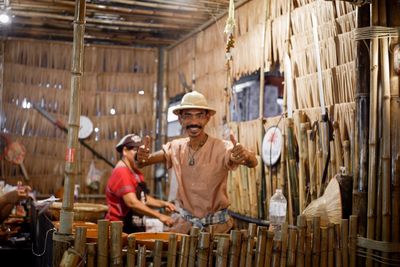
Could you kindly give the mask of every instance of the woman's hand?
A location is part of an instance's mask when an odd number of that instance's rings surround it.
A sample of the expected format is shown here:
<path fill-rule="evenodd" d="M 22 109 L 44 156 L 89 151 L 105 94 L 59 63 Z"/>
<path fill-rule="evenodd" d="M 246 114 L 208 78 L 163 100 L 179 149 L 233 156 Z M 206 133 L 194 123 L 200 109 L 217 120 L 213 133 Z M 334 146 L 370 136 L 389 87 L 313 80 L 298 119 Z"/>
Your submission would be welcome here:
<path fill-rule="evenodd" d="M 177 208 L 176 207 L 173 203 L 165 201 L 163 203 L 163 207 L 166 208 L 167 211 L 170 212 L 177 212 Z"/>
<path fill-rule="evenodd" d="M 159 218 L 158 218 L 161 222 L 167 226 L 171 227 L 174 223 L 175 222 L 174 219 L 169 216 L 162 214 L 160 214 Z"/>

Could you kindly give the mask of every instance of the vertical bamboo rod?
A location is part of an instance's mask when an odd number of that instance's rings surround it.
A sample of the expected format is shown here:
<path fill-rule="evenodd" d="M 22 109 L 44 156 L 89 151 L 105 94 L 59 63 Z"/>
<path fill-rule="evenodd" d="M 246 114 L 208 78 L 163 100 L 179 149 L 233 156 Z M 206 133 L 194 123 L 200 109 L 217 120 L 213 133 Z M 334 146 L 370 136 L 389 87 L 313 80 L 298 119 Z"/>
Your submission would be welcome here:
<path fill-rule="evenodd" d="M 139 246 L 138 250 L 138 254 L 137 267 L 145 267 L 146 265 L 146 247 L 145 245 L 143 246 Z"/>
<path fill-rule="evenodd" d="M 189 236 L 185 235 L 186 236 L 182 236 L 180 243 L 180 251 L 178 259 L 178 266 L 181 267 L 186 267 L 188 262 L 189 248 L 189 244 L 190 239 Z"/>
<path fill-rule="evenodd" d="M 289 224 L 285 223 L 282 225 L 281 232 L 281 237 L 282 241 L 281 246 L 281 252 L 280 265 L 281 267 L 285 267 L 287 263 L 287 256 L 288 238 L 288 225 Z"/>
<path fill-rule="evenodd" d="M 307 132 L 310 128 L 310 124 L 311 123 L 308 122 L 304 123 L 300 123 L 300 132 L 299 153 L 299 158 L 300 162 L 299 167 L 299 209 L 300 215 L 305 208 L 306 204 L 306 181 L 307 173 L 306 171 L 307 169 L 308 151 Z"/>
<path fill-rule="evenodd" d="M 357 259 L 356 255 L 357 249 L 357 216 L 353 215 L 352 215 L 350 217 L 350 222 L 349 241 L 349 249 L 350 255 L 349 253 L 350 259 L 350 267 L 355 267 L 357 263 Z"/>
<path fill-rule="evenodd" d="M 245 230 L 241 230 L 241 246 L 240 253 L 239 266 L 241 267 L 245 267 L 246 262 L 247 248 L 248 239 L 249 237 L 248 230 L 244 229 Z"/>
<path fill-rule="evenodd" d="M 317 194 L 316 179 L 317 175 L 315 165 L 316 167 L 316 151 L 314 139 L 313 141 L 311 137 L 312 133 L 312 130 L 307 130 L 307 134 L 308 152 L 308 157 L 310 181 L 310 192 L 311 200 L 313 200 L 317 198 Z"/>
<path fill-rule="evenodd" d="M 297 221 L 298 237 L 297 248 L 296 265 L 299 267 L 304 267 L 304 261 L 305 257 L 304 253 L 306 236 L 306 226 L 307 228 L 306 221 L 306 216 L 302 215 L 297 216 Z"/>
<path fill-rule="evenodd" d="M 69 243 L 72 239 L 73 212 L 74 190 L 75 179 L 77 175 L 77 168 L 75 151 L 78 149 L 78 135 L 79 127 L 80 105 L 80 95 L 83 71 L 84 43 L 84 34 L 86 5 L 85 0 L 77 0 L 75 6 L 74 31 L 72 58 L 71 81 L 71 85 L 69 111 L 68 128 L 67 144 L 64 180 L 64 191 L 62 208 L 60 212 L 60 231 L 53 234 L 53 266 L 58 266 L 64 251 L 67 249 Z"/>
<path fill-rule="evenodd" d="M 362 236 L 366 236 L 366 230 L 367 224 L 366 219 L 367 203 L 368 169 L 368 140 L 369 118 L 369 97 L 370 77 L 369 44 L 361 40 L 356 42 L 356 91 L 355 96 L 356 106 L 355 123 L 354 166 L 353 200 L 352 209 L 352 214 L 359 216 L 359 232 Z M 370 5 L 364 5 L 357 8 L 357 27 L 360 28 L 370 26 Z M 344 162 L 346 169 L 348 166 L 348 162 L 346 158 L 346 148 L 351 146 L 343 143 L 344 153 Z"/>
<path fill-rule="evenodd" d="M 291 217 L 289 209 L 289 223 L 293 224 L 294 216 L 296 219 L 299 214 L 299 193 L 298 195 L 299 189 L 297 171 L 297 163 L 295 153 L 295 143 L 294 128 L 293 119 L 287 117 L 286 122 L 287 143 L 288 155 L 287 163 L 288 165 L 288 176 L 290 184 L 290 194 L 287 194 L 290 196 L 289 200 L 291 200 L 292 212 Z"/>
<path fill-rule="evenodd" d="M 154 253 L 153 258 L 153 267 L 160 267 L 162 262 L 162 256 L 163 242 L 160 240 L 155 240 L 155 246 L 153 252 Z"/>
<path fill-rule="evenodd" d="M 127 258 L 127 267 L 135 267 L 136 261 L 135 248 L 136 250 L 136 239 L 134 236 L 130 235 L 128 237 L 128 241 Z M 156 249 L 157 247 L 157 240 L 156 242 Z M 156 266 L 155 263 L 154 266 Z"/>
<path fill-rule="evenodd" d="M 305 266 L 311 266 L 312 262 L 312 220 L 308 220 L 306 221 L 307 225 L 306 233 L 305 252 Z"/>
<path fill-rule="evenodd" d="M 374 239 L 375 237 L 376 209 L 377 164 L 377 142 L 378 114 L 377 116 L 378 108 L 378 81 L 379 59 L 379 39 L 374 37 L 371 41 L 371 65 L 370 109 L 369 142 L 369 155 L 368 178 L 368 197 L 367 220 L 367 238 Z M 379 25 L 378 20 L 378 0 L 372 0 L 372 13 L 371 18 L 373 27 Z M 373 263 L 371 258 L 366 258 L 366 267 L 372 267 Z"/>
<path fill-rule="evenodd" d="M 335 230 L 334 228 L 335 234 L 335 267 L 342 267 L 342 253 L 341 234 L 341 225 L 339 224 L 335 224 Z"/>
<path fill-rule="evenodd" d="M 246 259 L 246 266 L 252 266 L 253 262 L 253 259 L 255 238 L 257 227 L 255 224 L 251 223 L 250 223 L 248 227 L 248 238 L 247 242 Z"/>
<path fill-rule="evenodd" d="M 87 228 L 85 227 L 76 227 L 75 232 L 75 238 L 73 250 L 72 248 L 70 248 L 66 251 L 65 251 L 59 266 L 62 267 L 74 267 L 81 264 L 83 262 L 85 253 L 86 238 Z"/>
<path fill-rule="evenodd" d="M 289 231 L 289 236 L 287 258 L 287 266 L 292 266 L 292 267 L 296 266 L 296 253 L 297 235 L 297 229 L 293 228 L 290 228 Z"/>
<path fill-rule="evenodd" d="M 272 231 L 267 231 L 267 239 L 266 248 L 265 257 L 264 266 L 271 266 L 272 254 L 273 246 L 274 232 Z"/>
<path fill-rule="evenodd" d="M 328 267 L 334 267 L 334 255 L 335 237 L 335 225 L 332 223 L 331 222 L 328 226 Z"/>
<path fill-rule="evenodd" d="M 214 240 L 214 225 L 210 225 L 209 227 L 210 239 L 210 248 L 209 252 L 208 267 L 213 267 L 214 265 L 214 249 L 215 245 Z"/>
<path fill-rule="evenodd" d="M 281 252 L 282 242 L 281 240 L 273 240 L 273 249 L 272 258 L 271 267 L 279 267 L 280 265 Z"/>
<path fill-rule="evenodd" d="M 239 264 L 239 260 L 241 249 L 241 239 L 242 241 L 241 232 L 238 230 L 232 230 L 230 233 L 232 242 L 231 243 L 229 254 L 229 262 L 228 266 L 231 267 L 237 267 Z"/>
<path fill-rule="evenodd" d="M 315 215 L 312 219 L 313 238 L 312 241 L 312 254 L 313 252 L 312 261 L 312 265 L 313 267 L 317 267 L 320 266 L 320 255 L 321 251 L 320 247 L 321 243 L 320 241 L 321 237 L 320 230 L 320 217 L 316 216 Z"/>
<path fill-rule="evenodd" d="M 321 233 L 321 238 L 320 249 L 321 253 L 320 260 L 320 266 L 328 266 L 328 229 L 325 227 L 321 227 L 320 231 Z"/>
<path fill-rule="evenodd" d="M 87 248 L 87 261 L 86 266 L 89 267 L 95 267 L 96 265 L 95 261 L 96 257 L 96 243 L 88 243 L 86 244 Z"/>
<path fill-rule="evenodd" d="M 122 267 L 122 229 L 123 225 L 122 222 L 118 221 L 114 221 L 110 223 L 110 267 Z"/>
<path fill-rule="evenodd" d="M 176 234 L 170 234 L 169 239 L 168 247 L 167 262 L 167 267 L 175 267 L 176 265 L 176 259 L 177 243 L 177 239 Z"/>
<path fill-rule="evenodd" d="M 349 242 L 348 235 L 349 227 L 349 223 L 348 219 L 342 219 L 341 222 L 341 239 L 340 239 L 342 251 L 342 263 L 343 267 L 348 267 L 349 265 L 349 255 L 348 250 L 349 252 L 349 247 L 348 240 Z"/>
<path fill-rule="evenodd" d="M 220 237 L 218 241 L 217 247 L 216 260 L 216 267 L 226 267 L 228 262 L 228 258 L 229 244 L 230 241 L 228 237 Z"/>
<path fill-rule="evenodd" d="M 97 261 L 98 267 L 107 267 L 108 265 L 108 254 L 109 234 L 109 224 L 110 224 L 109 220 L 105 219 L 103 220 L 98 220 L 98 236 L 97 257 Z"/>
<path fill-rule="evenodd" d="M 265 257 L 265 253 L 267 234 L 267 227 L 263 227 L 262 226 L 258 227 L 258 232 L 256 248 L 255 262 L 255 266 L 258 267 L 263 267 L 264 265 Z"/>
<path fill-rule="evenodd" d="M 343 150 L 344 166 L 348 173 L 351 173 L 352 169 L 351 161 L 350 159 L 351 155 L 350 146 L 350 142 L 349 140 L 345 140 L 343 143 Z M 359 201 L 367 200 L 366 193 L 362 191 L 359 191 L 362 193 L 359 193 L 361 198 L 361 200 Z M 354 191 L 353 194 L 354 196 Z M 365 204 L 366 206 L 366 203 Z"/>
<path fill-rule="evenodd" d="M 195 265 L 196 249 L 197 251 L 198 240 L 200 229 L 197 227 L 192 227 L 190 233 L 190 242 L 189 253 L 189 257 L 188 266 L 190 267 L 194 267 Z"/>
<path fill-rule="evenodd" d="M 340 167 L 344 166 L 343 159 L 343 151 L 341 143 L 341 138 L 339 125 L 340 124 L 336 121 L 333 122 L 334 136 L 335 153 L 336 171 L 337 173 L 340 169 Z"/>
<path fill-rule="evenodd" d="M 208 259 L 210 246 L 210 234 L 208 233 L 203 232 L 201 233 L 200 234 L 199 246 L 198 259 L 198 267 L 207 267 L 208 263 Z"/>

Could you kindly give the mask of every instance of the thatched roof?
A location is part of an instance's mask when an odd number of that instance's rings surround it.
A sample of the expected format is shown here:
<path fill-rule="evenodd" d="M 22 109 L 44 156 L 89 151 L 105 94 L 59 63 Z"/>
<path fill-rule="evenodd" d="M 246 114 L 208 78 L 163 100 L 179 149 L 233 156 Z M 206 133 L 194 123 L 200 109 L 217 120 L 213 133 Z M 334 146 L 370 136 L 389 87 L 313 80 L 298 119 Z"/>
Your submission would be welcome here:
<path fill-rule="evenodd" d="M 151 46 L 167 46 L 174 43 L 206 22 L 214 19 L 227 10 L 230 0 L 137 0 L 86 0 L 86 18 L 85 43 L 94 43 Z M 0 0 L 0 5 L 7 6 L 8 12 L 13 16 L 11 24 L 0 29 L 7 37 L 17 37 L 71 41 L 73 33 L 73 23 L 76 0 Z"/>

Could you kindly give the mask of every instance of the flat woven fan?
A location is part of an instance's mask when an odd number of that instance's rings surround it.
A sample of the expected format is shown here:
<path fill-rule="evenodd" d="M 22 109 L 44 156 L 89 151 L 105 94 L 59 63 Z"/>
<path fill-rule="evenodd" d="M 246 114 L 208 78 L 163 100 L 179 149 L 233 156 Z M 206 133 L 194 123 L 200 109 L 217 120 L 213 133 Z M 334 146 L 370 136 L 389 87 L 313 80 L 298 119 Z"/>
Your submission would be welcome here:
<path fill-rule="evenodd" d="M 12 142 L 10 142 L 8 138 L 3 135 L 1 135 L 0 142 L 0 147 L 1 157 L 14 164 L 16 164 L 20 166 L 22 172 L 25 179 L 29 181 L 29 177 L 28 175 L 25 167 L 23 163 L 26 154 L 26 150 L 24 146 L 20 143 L 16 141 Z"/>

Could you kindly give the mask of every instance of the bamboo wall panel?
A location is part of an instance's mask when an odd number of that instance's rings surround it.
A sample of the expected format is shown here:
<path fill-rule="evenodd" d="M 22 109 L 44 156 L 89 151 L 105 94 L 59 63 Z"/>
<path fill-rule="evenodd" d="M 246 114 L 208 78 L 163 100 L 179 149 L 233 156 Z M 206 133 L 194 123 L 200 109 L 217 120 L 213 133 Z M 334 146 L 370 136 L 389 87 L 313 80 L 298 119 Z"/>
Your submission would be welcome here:
<path fill-rule="evenodd" d="M 55 192 L 62 182 L 64 165 L 66 134 L 48 121 L 33 108 L 33 104 L 40 107 L 66 126 L 69 113 L 71 53 L 71 44 L 24 40 L 7 40 L 6 47 L 4 82 L 4 109 L 6 118 L 2 131 L 13 139 L 18 139 L 27 149 L 25 164 L 28 172 L 32 178 L 31 185 L 40 192 L 46 194 Z M 87 46 L 85 50 L 85 69 L 81 94 L 81 114 L 89 117 L 97 130 L 85 141 L 110 161 L 115 163 L 119 158 L 115 150 L 115 145 L 121 137 L 131 132 L 154 136 L 152 116 L 153 91 L 156 83 L 157 50 L 145 48 L 129 48 L 98 46 Z M 93 156 L 91 152 L 81 147 L 78 153 L 79 161 L 79 182 L 82 192 L 86 191 L 85 179 L 91 162 L 94 161 L 96 168 L 103 170 L 100 193 L 104 192 L 104 186 L 110 173 L 111 168 Z M 13 177 L 22 177 L 17 167 L 5 162 L 1 174 L 8 182 L 14 183 Z M 41 177 L 53 177 L 53 182 L 44 184 L 37 181 Z M 144 169 L 147 179 L 151 179 L 151 168 Z M 115 115 L 110 114 L 111 109 L 115 109 Z M 141 90 L 145 91 L 143 95 L 139 94 Z"/>

